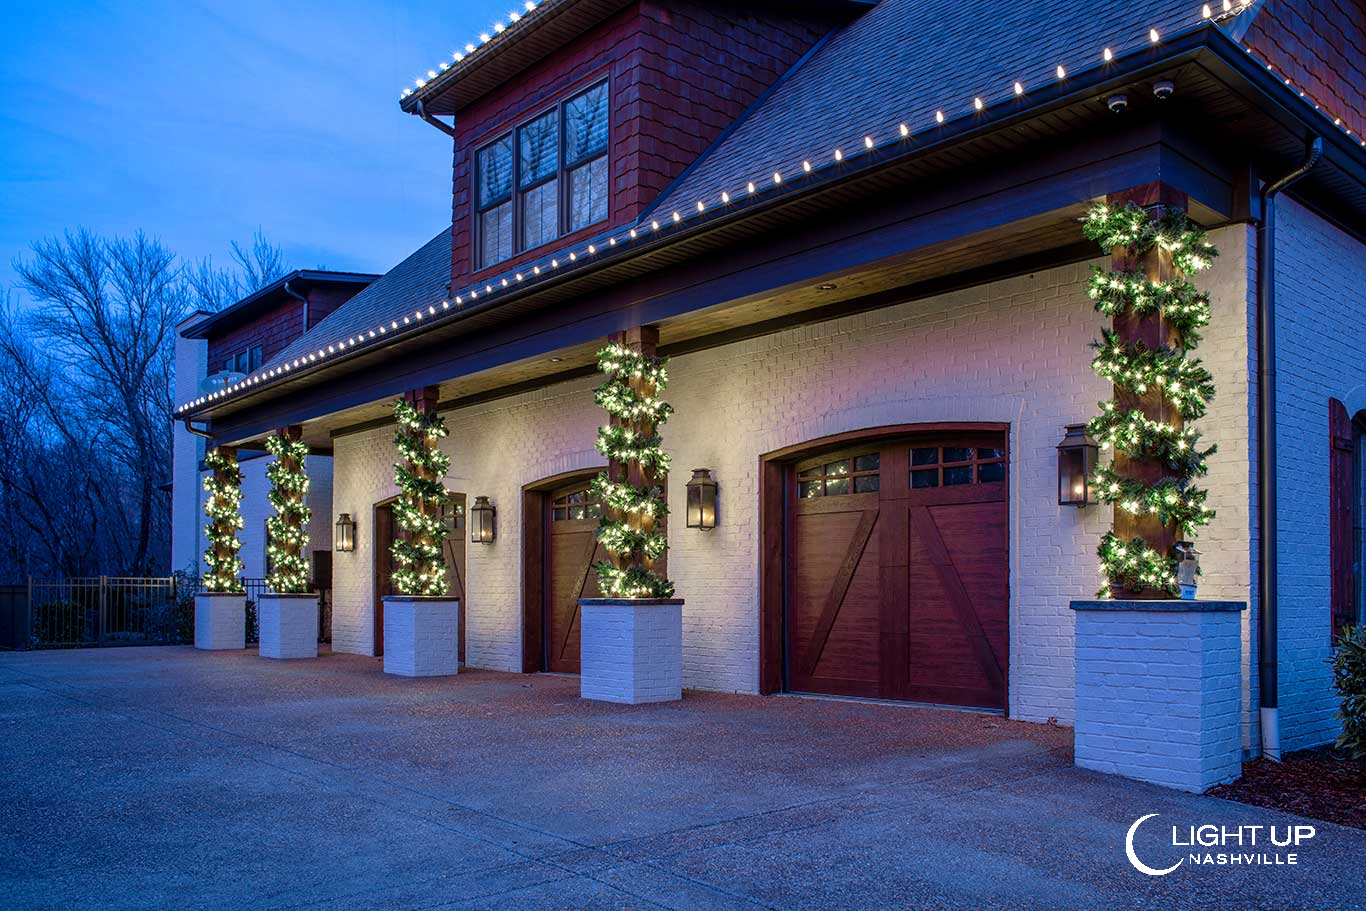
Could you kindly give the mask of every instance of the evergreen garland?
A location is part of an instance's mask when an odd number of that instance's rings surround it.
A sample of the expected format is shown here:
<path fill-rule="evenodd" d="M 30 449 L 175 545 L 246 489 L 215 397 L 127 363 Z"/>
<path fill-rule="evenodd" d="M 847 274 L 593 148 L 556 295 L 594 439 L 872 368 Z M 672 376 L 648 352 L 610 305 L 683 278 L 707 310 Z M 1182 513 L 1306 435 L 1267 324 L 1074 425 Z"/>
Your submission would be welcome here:
<path fill-rule="evenodd" d="M 393 572 L 392 580 L 398 593 L 406 595 L 440 596 L 447 593 L 447 572 L 442 549 L 448 530 L 441 514 L 450 497 L 443 483 L 451 459 L 438 448 L 439 441 L 449 435 L 444 421 L 438 414 L 421 412 L 411 404 L 401 399 L 395 402 L 394 413 L 399 427 L 393 439 L 404 462 L 394 465 L 395 479 L 401 494 L 392 506 L 395 522 L 409 537 L 393 540 L 391 552 L 400 566 Z"/>
<path fill-rule="evenodd" d="M 236 533 L 245 526 L 240 513 L 241 491 L 241 468 L 235 456 L 216 448 L 207 450 L 204 460 L 211 473 L 204 478 L 203 486 L 208 495 L 203 509 L 210 520 L 205 528 L 209 546 L 204 555 L 205 571 L 202 581 L 204 591 L 212 593 L 238 593 L 246 591 L 240 576 L 244 565 L 239 553 L 242 544 Z"/>
<path fill-rule="evenodd" d="M 663 484 L 669 470 L 669 457 L 663 452 L 657 429 L 673 411 L 658 395 L 667 385 L 667 359 L 645 355 L 617 342 L 598 351 L 598 368 L 608 379 L 597 389 L 594 400 L 618 422 L 598 429 L 597 450 L 615 466 L 620 477 L 639 478 L 639 483 L 617 480 L 602 472 L 593 482 L 592 494 L 605 506 L 596 537 L 612 558 L 594 563 L 603 596 L 621 598 L 671 598 L 675 586 L 650 568 L 651 563 L 666 554 L 667 538 L 659 523 L 667 514 Z"/>
<path fill-rule="evenodd" d="M 1154 350 L 1139 342 L 1124 342 L 1112 331 L 1104 331 L 1091 367 L 1120 390 L 1140 396 L 1156 391 L 1186 420 L 1202 418 L 1215 391 L 1212 376 L 1200 361 L 1186 356 L 1199 342 L 1199 330 L 1208 324 L 1211 312 L 1209 296 L 1184 279 L 1156 282 L 1141 271 L 1111 271 L 1095 268 L 1087 288 L 1098 312 L 1111 316 L 1160 315 L 1175 332 L 1174 346 Z M 1192 482 L 1207 472 L 1207 459 L 1216 448 L 1201 446 L 1199 431 L 1156 420 L 1113 399 L 1100 403 L 1101 413 L 1088 424 L 1088 432 L 1105 448 L 1113 448 L 1137 459 L 1163 463 L 1167 475 L 1153 483 L 1120 475 L 1111 465 L 1098 468 L 1091 482 L 1099 500 L 1136 515 L 1153 514 L 1165 525 L 1174 525 L 1182 537 L 1190 538 L 1215 515 L 1205 504 L 1208 494 Z M 1084 234 L 1107 252 L 1122 246 L 1135 261 L 1156 248 L 1167 251 L 1178 270 L 1191 274 L 1208 268 L 1217 252 L 1203 230 L 1189 222 L 1184 212 L 1170 208 L 1158 219 L 1131 202 L 1123 207 L 1094 206 L 1084 220 Z M 1176 594 L 1176 556 L 1158 552 L 1139 536 L 1125 542 L 1112 531 L 1104 534 L 1098 550 L 1102 571 L 1110 584 L 1099 592 L 1104 598 L 1114 585 L 1132 590 L 1154 589 Z"/>
<path fill-rule="evenodd" d="M 308 591 L 309 565 L 305 553 L 309 539 L 306 529 L 311 517 L 311 510 L 305 503 L 310 483 L 304 468 L 304 461 L 309 453 L 309 446 L 301 440 L 277 433 L 266 438 L 267 449 L 275 458 L 265 473 L 272 487 L 267 497 L 277 513 L 267 519 L 269 580 L 270 591 L 281 593 L 301 593 Z"/>

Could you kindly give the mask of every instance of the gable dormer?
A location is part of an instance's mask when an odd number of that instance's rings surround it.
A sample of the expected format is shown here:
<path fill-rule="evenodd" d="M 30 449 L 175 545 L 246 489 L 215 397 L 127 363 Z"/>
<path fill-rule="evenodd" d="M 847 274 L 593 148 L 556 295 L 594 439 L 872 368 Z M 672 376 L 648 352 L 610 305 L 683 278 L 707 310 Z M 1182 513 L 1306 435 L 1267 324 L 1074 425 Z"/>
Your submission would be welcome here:
<path fill-rule="evenodd" d="M 457 286 L 514 268 L 537 256 L 636 221 L 665 188 L 826 33 L 870 4 L 846 1 L 733 4 L 705 0 L 547 0 L 476 47 L 402 101 L 413 114 L 454 116 L 452 282 Z"/>

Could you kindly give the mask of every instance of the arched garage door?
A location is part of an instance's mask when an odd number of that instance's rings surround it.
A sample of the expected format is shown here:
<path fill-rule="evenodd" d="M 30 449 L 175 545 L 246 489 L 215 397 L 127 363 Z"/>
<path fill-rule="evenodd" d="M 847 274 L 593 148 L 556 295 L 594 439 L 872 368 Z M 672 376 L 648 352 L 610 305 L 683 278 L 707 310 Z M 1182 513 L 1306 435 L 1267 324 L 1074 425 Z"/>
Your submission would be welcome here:
<path fill-rule="evenodd" d="M 959 430 L 905 435 L 798 455 L 786 464 L 786 613 L 784 625 L 787 685 L 790 690 L 1004 709 L 1008 643 L 1007 460 L 1005 430 Z"/>

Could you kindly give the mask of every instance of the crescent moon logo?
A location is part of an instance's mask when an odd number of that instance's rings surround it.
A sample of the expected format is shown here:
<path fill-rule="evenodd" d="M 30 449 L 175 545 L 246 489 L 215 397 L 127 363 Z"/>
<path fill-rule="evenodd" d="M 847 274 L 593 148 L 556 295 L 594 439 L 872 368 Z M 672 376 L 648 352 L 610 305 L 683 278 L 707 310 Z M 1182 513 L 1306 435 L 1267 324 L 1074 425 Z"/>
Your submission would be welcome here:
<path fill-rule="evenodd" d="M 1142 873 L 1152 876 L 1161 876 L 1169 874 L 1183 864 L 1185 858 L 1166 869 L 1157 869 L 1146 866 L 1138 858 L 1134 850 L 1133 842 L 1134 834 L 1141 823 L 1160 814 L 1153 813 L 1141 817 L 1135 821 L 1128 831 L 1126 838 L 1126 853 L 1131 864 Z"/>

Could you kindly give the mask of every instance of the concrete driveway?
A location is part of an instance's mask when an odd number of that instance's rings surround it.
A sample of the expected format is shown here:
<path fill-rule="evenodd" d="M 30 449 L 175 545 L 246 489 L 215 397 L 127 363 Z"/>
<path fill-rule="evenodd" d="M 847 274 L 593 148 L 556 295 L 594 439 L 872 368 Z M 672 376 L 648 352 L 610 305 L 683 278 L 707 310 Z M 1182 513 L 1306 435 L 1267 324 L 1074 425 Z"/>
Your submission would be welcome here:
<path fill-rule="evenodd" d="M 250 653 L 197 653 L 187 647 L 0 654 L 0 904 L 7 908 L 119 908 L 842 909 L 1366 909 L 1366 832 L 1080 771 L 1070 765 L 1071 731 L 967 713 L 812 699 L 689 693 L 680 704 L 625 708 L 578 701 L 576 679 L 474 671 L 453 679 L 418 681 L 384 677 L 376 660 L 336 654 L 305 662 L 268 662 Z M 1134 840 L 1136 856 L 1150 866 L 1169 866 L 1192 850 L 1173 848 L 1171 826 L 1314 826 L 1292 865 L 1182 866 L 1166 877 L 1144 876 L 1126 860 L 1125 833 L 1138 817 L 1151 813 Z"/>

